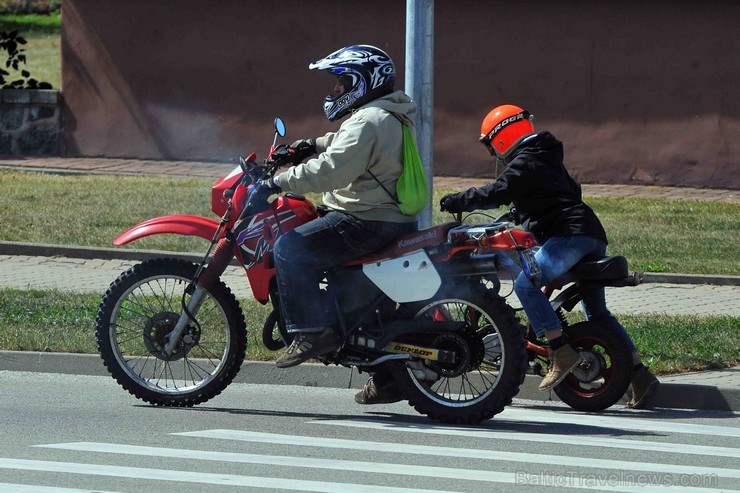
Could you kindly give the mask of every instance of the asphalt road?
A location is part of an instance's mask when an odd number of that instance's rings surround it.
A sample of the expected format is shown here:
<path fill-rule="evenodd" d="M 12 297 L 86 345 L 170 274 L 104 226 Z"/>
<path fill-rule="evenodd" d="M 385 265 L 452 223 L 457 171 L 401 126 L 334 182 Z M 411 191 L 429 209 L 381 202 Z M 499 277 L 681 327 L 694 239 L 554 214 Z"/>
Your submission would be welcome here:
<path fill-rule="evenodd" d="M 156 408 L 139 402 L 107 377 L 0 371 L 0 492 L 67 493 L 77 491 L 158 492 L 316 491 L 323 492 L 393 492 L 440 491 L 485 492 L 509 490 L 517 483 L 522 491 L 561 490 L 569 488 L 621 491 L 689 491 L 682 486 L 706 488 L 692 491 L 740 491 L 740 414 L 727 412 L 666 410 L 654 411 L 614 410 L 594 416 L 523 400 L 479 427 L 456 427 L 433 424 L 404 403 L 362 408 L 352 401 L 353 390 L 277 385 L 233 384 L 214 400 L 192 409 Z"/>

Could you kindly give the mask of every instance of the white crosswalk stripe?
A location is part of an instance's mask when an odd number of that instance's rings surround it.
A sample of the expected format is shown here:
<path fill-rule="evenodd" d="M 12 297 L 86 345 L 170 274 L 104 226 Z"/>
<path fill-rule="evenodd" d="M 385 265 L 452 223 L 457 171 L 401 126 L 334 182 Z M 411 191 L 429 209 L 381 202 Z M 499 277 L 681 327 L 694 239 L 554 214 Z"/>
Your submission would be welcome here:
<path fill-rule="evenodd" d="M 584 459 L 579 457 L 568 457 L 535 453 L 521 453 L 508 451 L 504 454 L 498 451 L 490 451 L 393 443 L 373 442 L 315 437 L 299 437 L 256 432 L 248 432 L 233 430 L 208 430 L 201 432 L 185 432 L 180 435 L 266 443 L 276 443 L 293 445 L 373 451 L 381 451 L 392 453 L 426 455 L 445 457 L 461 457 L 499 461 L 529 463 L 540 462 L 555 465 L 583 467 Z M 593 458 L 588 458 L 588 466 L 596 468 L 623 470 L 650 471 L 677 474 L 712 474 L 723 477 L 740 479 L 740 470 L 730 469 L 684 466 L 678 466 L 670 464 L 621 461 Z M 77 444 L 64 444 L 52 447 L 73 449 Z M 470 471 L 466 471 L 460 478 L 476 479 L 467 475 Z M 668 444 L 676 448 L 678 444 Z M 390 467 L 394 465 L 382 465 Z"/>
<path fill-rule="evenodd" d="M 229 486 L 240 486 L 258 488 L 273 488 L 297 491 L 306 491 L 328 493 L 345 493 L 349 492 L 366 493 L 430 493 L 426 489 L 401 488 L 345 483 L 336 483 L 228 474 L 223 474 L 147 468 L 91 464 L 18 459 L 0 459 L 0 469 L 4 468 L 31 471 L 41 471 L 84 475 L 142 479 L 160 481 L 194 483 Z"/>
<path fill-rule="evenodd" d="M 0 482 L 0 492 L 7 493 L 114 493 L 112 492 L 106 492 L 99 490 L 82 489 L 72 488 L 54 487 L 35 485 L 29 485 L 13 483 L 6 483 Z"/>
<path fill-rule="evenodd" d="M 416 425 L 412 427 L 399 427 L 397 423 L 385 421 L 357 420 L 341 420 L 312 422 L 335 426 L 344 426 L 382 430 L 391 430 L 406 433 L 413 433 L 458 436 L 464 436 L 497 440 L 526 441 L 544 443 L 556 443 L 607 448 L 651 451 L 681 454 L 715 456 L 735 458 L 740 458 L 740 449 L 727 447 L 702 446 L 694 445 L 690 447 L 678 447 L 672 443 L 619 439 L 607 437 L 589 437 L 544 433 L 534 433 L 507 431 L 493 431 L 489 429 L 462 428 L 428 425 Z"/>
<path fill-rule="evenodd" d="M 724 436 L 731 445 L 739 430 L 735 428 L 602 415 L 587 415 L 509 408 L 497 418 L 494 426 L 461 427 L 380 419 L 340 419 L 308 421 L 313 434 L 301 435 L 226 429 L 208 429 L 168 434 L 174 446 L 154 446 L 134 444 L 84 441 L 34 445 L 37 451 L 67 451 L 64 461 L 0 458 L 0 470 L 45 472 L 56 477 L 82 476 L 119 478 L 142 482 L 151 491 L 160 482 L 242 487 L 257 491 L 266 489 L 336 493 L 428 493 L 429 488 L 416 481 L 447 480 L 446 487 L 433 490 L 485 491 L 496 490 L 493 484 L 550 486 L 589 490 L 629 492 L 667 491 L 666 477 L 692 476 L 715 479 L 714 483 L 671 484 L 670 490 L 680 492 L 740 491 L 717 486 L 719 480 L 736 483 L 740 478 L 740 467 L 725 467 L 740 459 L 740 447 L 688 445 L 679 441 L 686 436 Z M 0 482 L 0 492 L 89 493 L 94 490 L 17 484 Z M 673 442 L 597 436 L 596 429 L 661 433 L 672 436 Z M 555 424 L 560 432 L 570 426 L 594 427 L 594 433 L 587 435 L 513 431 L 532 423 Z M 319 430 L 339 427 L 374 431 L 373 440 L 323 437 Z M 597 456 L 595 447 L 659 453 L 630 460 Z M 547 444 L 582 445 L 585 457 L 549 454 L 538 449 Z M 423 444 L 433 437 L 438 443 L 447 437 L 458 445 L 469 439 L 484 439 L 491 446 L 484 449 Z M 226 473 L 208 470 L 220 463 L 245 465 Z M 578 474 L 589 475 L 595 470 L 610 480 L 580 481 Z M 141 458 L 150 459 L 159 467 L 132 467 L 126 460 L 141 464 Z M 99 464 L 102 453 L 116 457 L 114 464 Z M 448 467 L 455 459 L 472 459 L 462 467 Z M 557 471 L 575 474 L 565 486 Z M 303 479 L 307 470 L 333 472 Z M 200 470 L 183 470 L 182 464 L 198 464 Z M 384 484 L 368 484 L 381 477 L 386 480 Z M 536 471 L 531 479 L 521 471 Z M 389 482 L 388 477 L 410 478 Z M 532 468 L 544 464 L 551 469 Z M 683 462 L 674 460 L 680 456 L 686 457 Z"/>

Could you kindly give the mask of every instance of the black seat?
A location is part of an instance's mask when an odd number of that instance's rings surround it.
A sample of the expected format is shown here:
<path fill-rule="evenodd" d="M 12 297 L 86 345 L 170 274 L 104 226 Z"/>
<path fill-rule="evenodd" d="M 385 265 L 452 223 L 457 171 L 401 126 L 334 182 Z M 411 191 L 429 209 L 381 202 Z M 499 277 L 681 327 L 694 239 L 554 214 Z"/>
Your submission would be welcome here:
<path fill-rule="evenodd" d="M 570 272 L 576 279 L 585 281 L 608 280 L 617 280 L 622 279 L 628 276 L 628 264 L 626 258 L 622 256 L 609 256 L 605 257 L 588 257 L 577 264 L 572 268 Z"/>

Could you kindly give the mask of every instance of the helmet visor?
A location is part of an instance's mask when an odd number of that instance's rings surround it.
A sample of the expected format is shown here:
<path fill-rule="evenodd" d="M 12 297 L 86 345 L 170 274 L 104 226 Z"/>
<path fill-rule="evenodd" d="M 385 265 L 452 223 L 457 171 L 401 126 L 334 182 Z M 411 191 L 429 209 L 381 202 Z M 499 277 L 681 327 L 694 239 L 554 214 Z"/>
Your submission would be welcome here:
<path fill-rule="evenodd" d="M 492 146 L 491 141 L 487 136 L 482 136 L 479 140 L 486 148 L 491 156 L 493 156 L 496 152 L 495 148 Z"/>

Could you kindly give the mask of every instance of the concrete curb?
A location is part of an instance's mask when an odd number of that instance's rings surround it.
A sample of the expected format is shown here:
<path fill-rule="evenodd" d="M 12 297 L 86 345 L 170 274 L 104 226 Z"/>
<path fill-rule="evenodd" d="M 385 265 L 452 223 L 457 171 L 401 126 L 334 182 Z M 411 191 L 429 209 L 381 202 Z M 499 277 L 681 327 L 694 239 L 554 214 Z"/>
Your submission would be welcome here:
<path fill-rule="evenodd" d="M 203 254 L 193 253 L 130 249 L 56 245 L 50 244 L 38 244 L 19 242 L 0 241 L 0 255 L 14 255 L 55 257 L 59 256 L 83 259 L 122 260 L 134 260 L 141 261 L 155 258 L 168 257 L 179 258 L 195 262 L 201 262 Z M 735 276 L 659 273 L 640 273 L 642 283 L 691 284 L 699 284 L 740 286 L 740 276 Z M 237 261 L 233 260 L 231 265 L 238 265 Z"/>
<path fill-rule="evenodd" d="M 234 382 L 241 383 L 279 385 L 292 385 L 318 387 L 360 389 L 366 381 L 366 375 L 359 375 L 356 369 L 307 363 L 294 368 L 279 369 L 271 362 L 245 361 Z M 697 384 L 684 384 L 675 382 L 681 376 L 671 376 L 672 382 L 663 382 L 658 392 L 651 400 L 652 406 L 662 408 L 726 411 L 740 411 L 740 389 Z M 19 371 L 99 376 L 110 376 L 98 355 L 90 354 L 82 354 L 6 351 L 0 351 L 0 371 Z M 540 401 L 560 401 L 553 392 L 544 393 L 537 390 L 541 377 L 527 375 L 516 399 Z M 624 398 L 620 402 L 623 406 L 628 399 Z"/>

